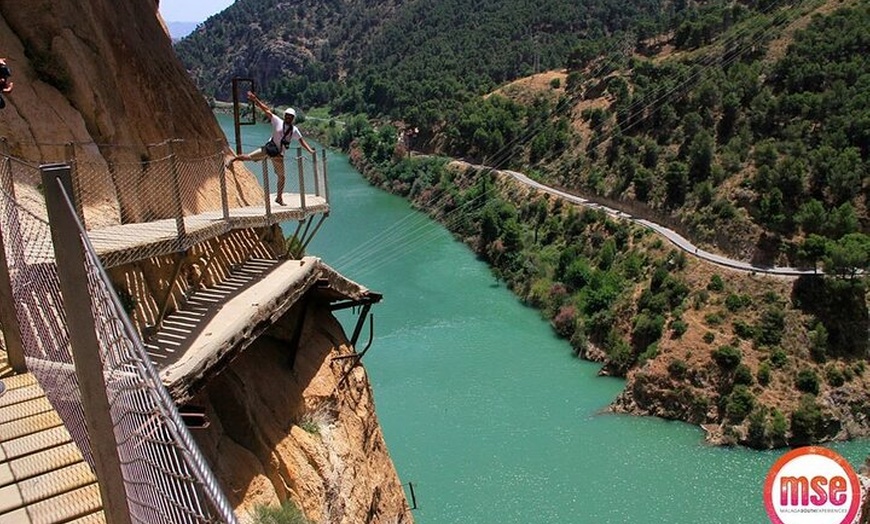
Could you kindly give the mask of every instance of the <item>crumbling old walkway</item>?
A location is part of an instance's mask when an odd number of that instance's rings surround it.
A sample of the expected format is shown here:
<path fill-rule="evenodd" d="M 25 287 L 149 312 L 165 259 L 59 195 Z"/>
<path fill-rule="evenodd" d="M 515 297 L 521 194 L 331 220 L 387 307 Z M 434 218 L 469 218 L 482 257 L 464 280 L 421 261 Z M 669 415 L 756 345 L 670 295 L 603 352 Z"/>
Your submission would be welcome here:
<path fill-rule="evenodd" d="M 264 164 L 258 197 L 239 190 L 239 178 L 228 182 L 222 153 L 186 161 L 173 155 L 151 160 L 88 163 L 73 152 L 68 163 L 38 167 L 8 156 L 0 156 L 0 310 L 9 365 L 0 371 L 8 389 L 0 398 L 0 522 L 84 522 L 233 522 L 237 520 L 175 407 L 233 355 L 312 287 L 334 286 L 332 298 L 353 303 L 375 301 L 380 297 L 338 276 L 317 259 L 288 260 L 285 253 L 252 251 L 218 285 L 190 288 L 175 310 L 149 327 L 147 348 L 112 288 L 105 270 L 156 257 L 174 257 L 180 269 L 186 255 L 204 243 L 219 243 L 236 231 L 268 227 L 281 222 L 298 221 L 295 238 L 297 252 L 312 238 L 329 211 L 325 166 L 313 157 L 308 165 L 298 158 L 298 173 L 289 178 L 283 206 L 275 205 L 268 168 Z M 106 181 L 117 195 L 115 202 L 89 193 L 95 180 Z M 94 207 L 117 219 L 104 221 Z"/>

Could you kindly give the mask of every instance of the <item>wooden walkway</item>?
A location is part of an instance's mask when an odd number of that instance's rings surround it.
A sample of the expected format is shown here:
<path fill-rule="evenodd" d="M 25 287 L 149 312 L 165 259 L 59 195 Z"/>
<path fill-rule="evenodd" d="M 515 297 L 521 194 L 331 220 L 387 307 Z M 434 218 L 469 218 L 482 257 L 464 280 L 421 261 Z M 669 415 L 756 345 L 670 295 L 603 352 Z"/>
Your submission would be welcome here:
<path fill-rule="evenodd" d="M 229 218 L 225 219 L 221 210 L 207 212 L 197 215 L 183 217 L 185 236 L 179 239 L 177 221 L 173 218 L 141 223 L 123 224 L 89 231 L 88 236 L 105 267 L 112 267 L 144 259 L 176 252 L 232 230 L 266 226 L 292 220 L 300 221 L 312 216 L 329 212 L 329 205 L 323 197 L 305 194 L 304 207 L 300 195 L 296 193 L 283 193 L 284 205 L 275 204 L 276 193 L 270 196 L 270 211 L 268 215 L 265 205 L 229 209 Z"/>
<path fill-rule="evenodd" d="M 11 524 L 73 522 L 79 524 L 105 522 L 100 492 L 94 475 L 56 413 L 52 408 L 36 380 L 31 374 L 8 375 L 12 371 L 5 365 L 0 369 L 7 390 L 0 398 L 0 524 Z"/>

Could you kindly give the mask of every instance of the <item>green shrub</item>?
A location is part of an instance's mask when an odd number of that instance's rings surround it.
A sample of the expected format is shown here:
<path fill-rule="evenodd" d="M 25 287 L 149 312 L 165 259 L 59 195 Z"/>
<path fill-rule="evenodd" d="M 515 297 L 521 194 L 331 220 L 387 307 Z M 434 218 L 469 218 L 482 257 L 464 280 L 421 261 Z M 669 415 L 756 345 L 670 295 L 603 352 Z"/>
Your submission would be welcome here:
<path fill-rule="evenodd" d="M 747 430 L 747 437 L 748 445 L 757 449 L 768 448 L 767 433 L 767 409 L 763 407 L 753 410 L 749 416 L 749 424 Z"/>
<path fill-rule="evenodd" d="M 853 380 L 855 375 L 851 367 L 845 366 L 842 370 L 843 375 L 844 379 L 845 382 L 849 382 Z"/>
<path fill-rule="evenodd" d="M 771 304 L 775 304 L 779 303 L 780 299 L 779 294 L 773 291 L 769 291 L 764 294 L 763 299 L 765 303 Z"/>
<path fill-rule="evenodd" d="M 739 423 L 743 421 L 754 408 L 755 404 L 755 398 L 747 386 L 743 385 L 737 385 L 732 391 L 730 395 L 727 397 L 725 409 L 726 415 L 729 420 L 735 423 Z"/>
<path fill-rule="evenodd" d="M 821 409 L 815 402 L 815 398 L 811 395 L 804 395 L 801 399 L 799 407 L 791 414 L 791 429 L 792 437 L 789 445 L 807 445 L 815 442 L 822 433 L 822 427 L 824 419 Z"/>
<path fill-rule="evenodd" d="M 712 354 L 713 358 L 720 367 L 729 370 L 735 370 L 741 361 L 742 355 L 739 349 L 729 345 L 724 345 L 715 350 Z"/>
<path fill-rule="evenodd" d="M 668 365 L 668 371 L 671 376 L 675 378 L 680 379 L 684 378 L 688 370 L 688 366 L 686 362 L 680 359 L 673 359 Z"/>
<path fill-rule="evenodd" d="M 672 337 L 677 339 L 682 337 L 686 333 L 688 329 L 688 325 L 683 319 L 677 319 L 672 321 L 670 326 L 672 331 Z"/>
<path fill-rule="evenodd" d="M 589 342 L 583 324 L 578 322 L 576 326 L 575 330 L 570 339 L 570 343 L 576 355 L 585 356 L 588 350 Z"/>
<path fill-rule="evenodd" d="M 828 331 L 820 322 L 811 333 L 810 331 L 810 353 L 813 360 L 819 363 L 823 363 L 827 360 L 828 346 Z"/>
<path fill-rule="evenodd" d="M 299 508 L 291 501 L 287 500 L 277 507 L 263 505 L 259 505 L 254 508 L 253 519 L 254 524 L 313 524 L 312 521 L 308 520 Z"/>
<path fill-rule="evenodd" d="M 769 346 L 778 345 L 781 341 L 784 332 L 785 322 L 785 315 L 782 309 L 776 307 L 765 310 L 762 314 L 757 331 L 757 340 L 759 344 Z"/>
<path fill-rule="evenodd" d="M 734 379 L 734 384 L 751 385 L 755 382 L 751 370 L 747 365 L 740 363 L 735 370 Z"/>
<path fill-rule="evenodd" d="M 808 369 L 801 369 L 796 378 L 795 385 L 799 391 L 816 395 L 819 391 L 819 378 L 815 371 Z"/>
<path fill-rule="evenodd" d="M 302 420 L 299 425 L 303 430 L 310 434 L 320 434 L 320 426 L 315 421 L 311 420 Z"/>
<path fill-rule="evenodd" d="M 618 371 L 623 372 L 627 370 L 634 361 L 634 355 L 629 345 L 621 340 L 617 340 L 605 350 L 610 362 Z"/>
<path fill-rule="evenodd" d="M 774 447 L 780 447 L 785 445 L 787 440 L 788 422 L 783 413 L 776 409 L 774 409 L 770 419 L 770 426 L 767 432 L 771 442 Z"/>
<path fill-rule="evenodd" d="M 766 362 L 762 362 L 759 367 L 756 377 L 759 384 L 765 386 L 769 385 L 771 378 L 771 370 L 770 365 Z"/>
<path fill-rule="evenodd" d="M 693 307 L 695 310 L 699 310 L 708 302 L 709 298 L 709 293 L 705 290 L 701 290 L 695 294 L 693 303 Z"/>
<path fill-rule="evenodd" d="M 827 366 L 825 370 L 825 379 L 827 383 L 833 387 L 837 387 L 842 386 L 845 382 L 845 377 L 843 371 L 837 366 L 832 364 Z"/>
<path fill-rule="evenodd" d="M 778 347 L 773 350 L 771 354 L 770 361 L 774 368 L 782 368 L 787 364 L 788 360 L 788 355 L 782 348 Z"/>
<path fill-rule="evenodd" d="M 660 339 L 663 331 L 665 320 L 661 315 L 650 316 L 645 313 L 640 313 L 635 320 L 634 327 L 632 333 L 632 339 L 636 346 L 634 347 L 646 347 Z"/>
<path fill-rule="evenodd" d="M 725 302 L 726 307 L 729 311 L 734 312 L 738 311 L 751 305 L 751 298 L 747 295 L 740 295 L 732 293 L 726 297 Z"/>
<path fill-rule="evenodd" d="M 740 339 L 747 340 L 751 340 L 755 338 L 755 330 L 753 327 L 743 320 L 735 320 L 733 323 L 733 328 L 735 333 Z"/>
<path fill-rule="evenodd" d="M 655 358 L 658 354 L 659 349 L 657 343 L 653 343 L 648 346 L 645 351 L 638 356 L 637 361 L 639 366 L 647 361 Z"/>
<path fill-rule="evenodd" d="M 710 344 L 715 340 L 715 336 L 714 333 L 707 331 L 709 332 L 705 332 L 702 338 L 702 339 L 705 343 Z"/>
<path fill-rule="evenodd" d="M 724 320 L 724 316 L 723 316 L 722 312 L 714 312 L 712 313 L 708 313 L 704 318 L 704 323 L 710 326 L 717 326 L 722 324 Z"/>
<path fill-rule="evenodd" d="M 706 285 L 707 289 L 711 291 L 720 292 L 724 290 L 724 282 L 722 278 L 719 274 L 714 274 L 711 278 L 707 286 Z"/>

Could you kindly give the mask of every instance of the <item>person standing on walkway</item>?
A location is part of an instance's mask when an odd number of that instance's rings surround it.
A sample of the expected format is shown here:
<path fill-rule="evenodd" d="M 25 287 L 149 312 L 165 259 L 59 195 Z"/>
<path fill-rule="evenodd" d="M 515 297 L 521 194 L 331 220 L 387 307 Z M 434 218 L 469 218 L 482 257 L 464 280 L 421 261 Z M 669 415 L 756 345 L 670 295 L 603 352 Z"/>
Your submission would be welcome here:
<path fill-rule="evenodd" d="M 247 94 L 249 100 L 269 117 L 272 128 L 272 134 L 270 140 L 262 147 L 247 154 L 236 155 L 227 162 L 227 168 L 231 167 L 233 162 L 238 160 L 247 161 L 260 161 L 268 157 L 271 158 L 277 177 L 276 202 L 280 205 L 284 205 L 283 198 L 283 191 L 286 177 L 283 153 L 289 147 L 291 140 L 296 139 L 303 148 L 309 153 L 314 153 L 314 149 L 306 141 L 299 130 L 294 124 L 296 113 L 293 108 L 287 108 L 283 113 L 283 118 L 278 116 L 250 90 Z"/>
<path fill-rule="evenodd" d="M 9 79 L 11 76 L 11 71 L 6 62 L 6 58 L 0 58 L 0 109 L 5 108 L 6 102 L 2 95 L 11 92 L 14 84 Z"/>

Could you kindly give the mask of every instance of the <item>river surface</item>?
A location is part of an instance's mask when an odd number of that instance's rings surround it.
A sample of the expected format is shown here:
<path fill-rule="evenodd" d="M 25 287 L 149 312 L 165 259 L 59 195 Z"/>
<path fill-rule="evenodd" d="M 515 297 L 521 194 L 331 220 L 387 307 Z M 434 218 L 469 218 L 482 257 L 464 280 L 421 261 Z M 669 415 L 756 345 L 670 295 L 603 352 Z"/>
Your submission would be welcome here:
<path fill-rule="evenodd" d="M 418 524 L 589 523 L 731 524 L 768 522 L 761 499 L 766 472 L 784 451 L 759 452 L 738 448 L 717 448 L 704 445 L 702 430 L 688 424 L 602 412 L 625 385 L 623 380 L 595 376 L 600 366 L 574 358 L 568 343 L 557 338 L 538 312 L 522 305 L 463 244 L 456 241 L 444 228 L 412 209 L 404 200 L 370 186 L 339 152 L 329 152 L 330 214 L 308 250 L 352 279 L 385 296 L 374 308 L 374 340 L 364 360 L 373 385 L 379 419 L 402 483 L 413 483 L 419 508 L 412 512 Z M 857 467 L 870 453 L 870 441 L 829 445 Z M 245 150 L 255 148 L 268 138 L 268 126 L 243 127 Z M 347 333 L 352 332 L 356 316 L 340 316 Z M 232 139 L 231 119 L 218 116 L 226 134 Z M 367 326 L 357 344 L 361 350 L 369 340 Z M 285 233 L 295 230 L 294 222 L 284 227 Z"/>

